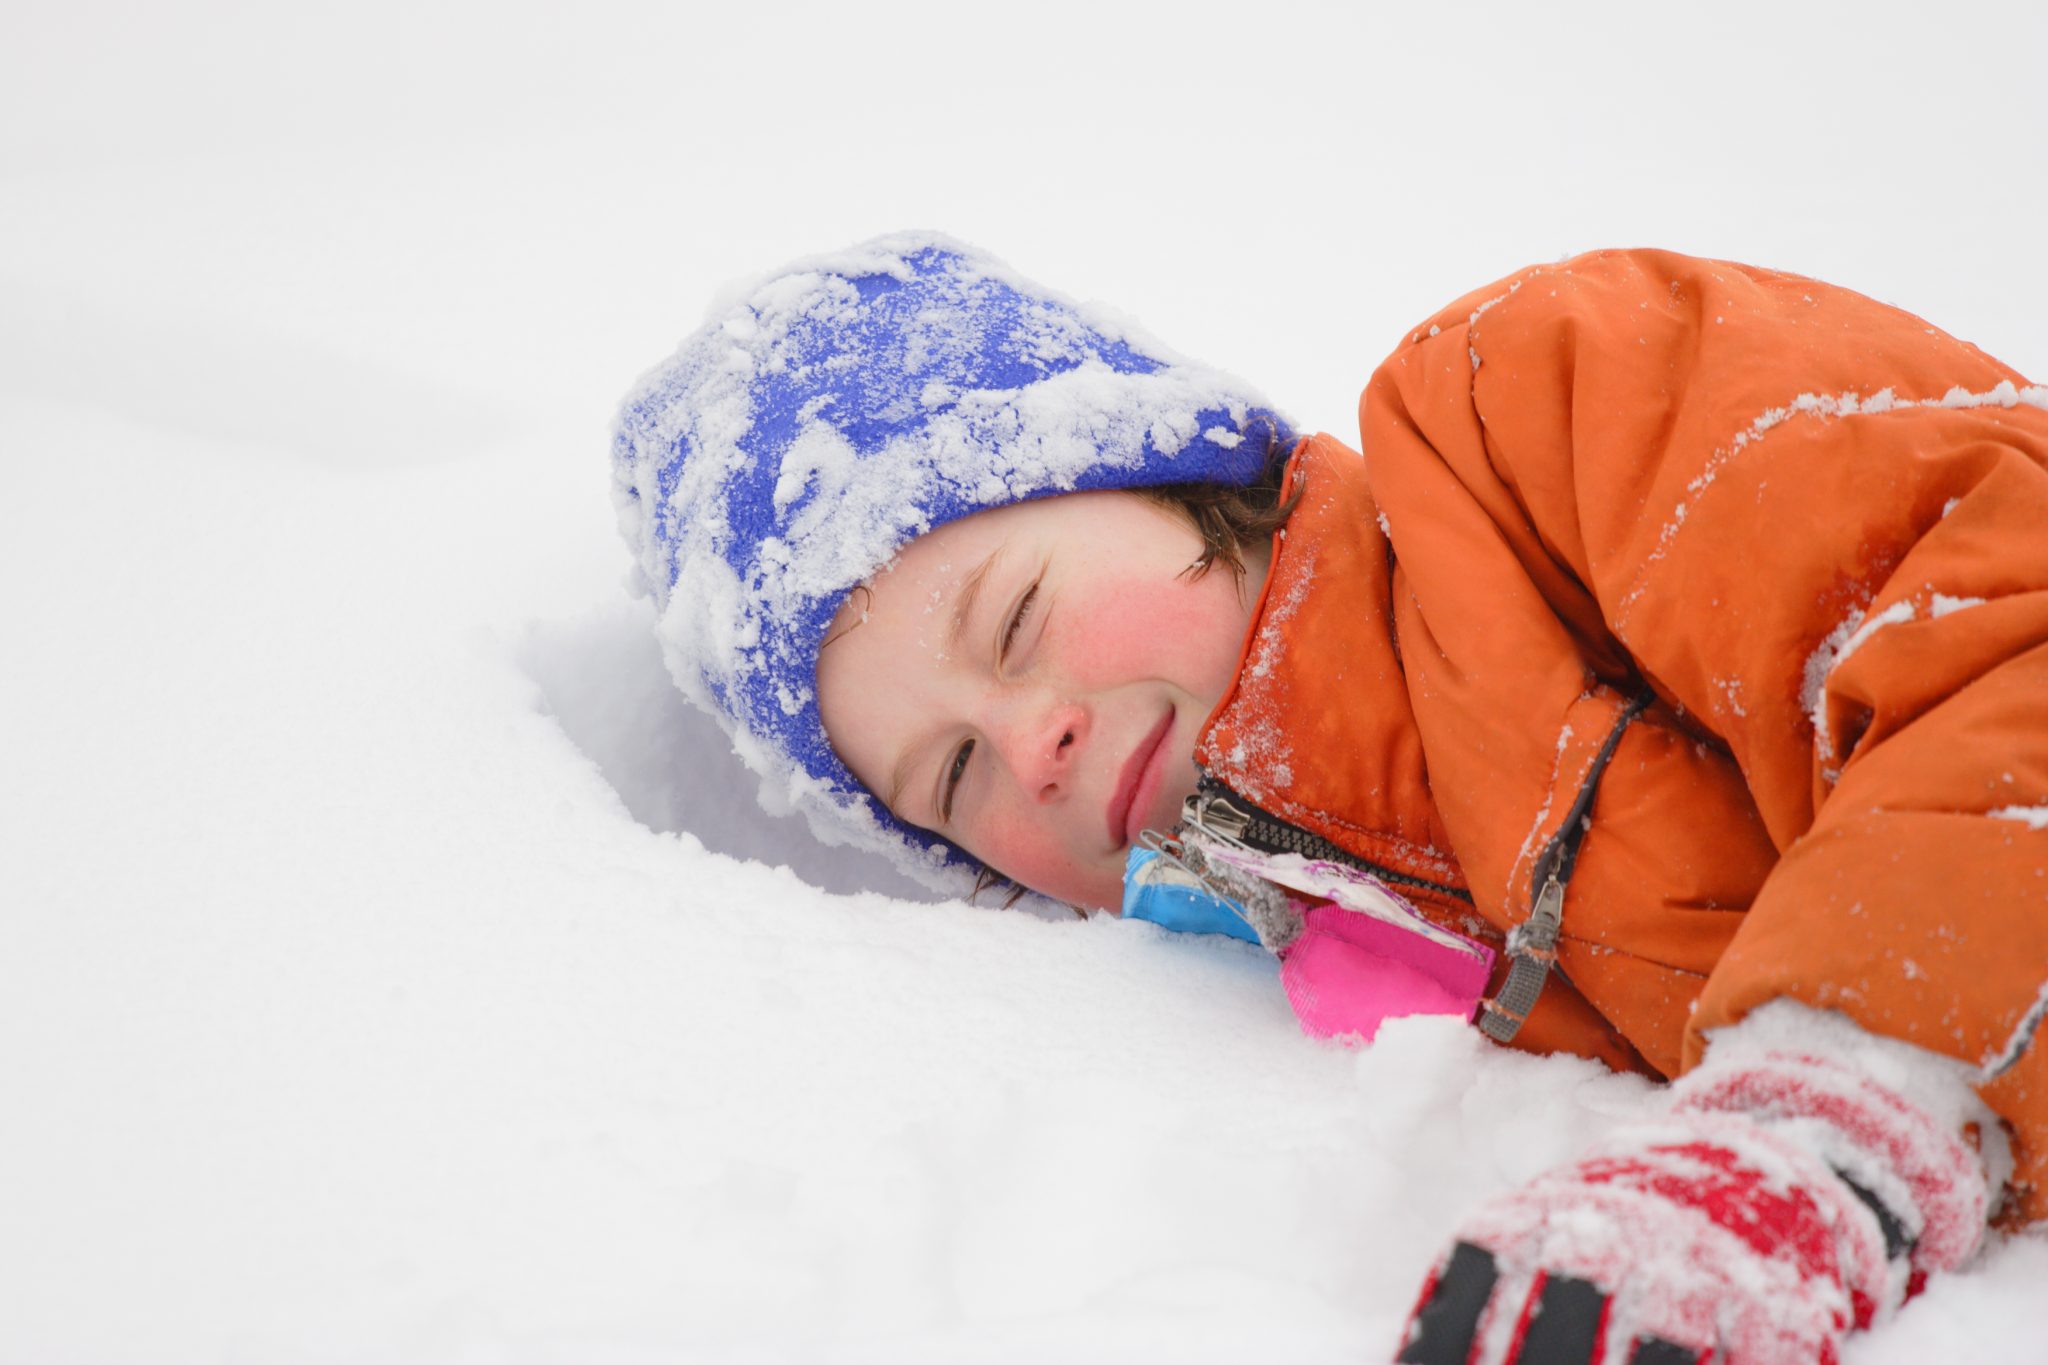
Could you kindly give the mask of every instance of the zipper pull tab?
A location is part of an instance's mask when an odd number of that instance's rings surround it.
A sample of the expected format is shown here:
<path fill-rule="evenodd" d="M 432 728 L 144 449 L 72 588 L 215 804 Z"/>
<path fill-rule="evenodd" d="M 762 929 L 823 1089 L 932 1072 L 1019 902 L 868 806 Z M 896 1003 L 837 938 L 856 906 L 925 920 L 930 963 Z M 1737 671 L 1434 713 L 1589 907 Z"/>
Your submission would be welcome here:
<path fill-rule="evenodd" d="M 1219 795 L 1200 790 L 1183 800 L 1183 823 L 1233 843 L 1240 843 L 1251 821 L 1249 813 L 1240 810 Z"/>
<path fill-rule="evenodd" d="M 1529 919 L 1511 931 L 1506 945 L 1511 953 L 1528 952 L 1536 954 L 1554 954 L 1561 926 L 1561 914 L 1564 884 L 1554 869 L 1548 876 L 1540 890 Z"/>

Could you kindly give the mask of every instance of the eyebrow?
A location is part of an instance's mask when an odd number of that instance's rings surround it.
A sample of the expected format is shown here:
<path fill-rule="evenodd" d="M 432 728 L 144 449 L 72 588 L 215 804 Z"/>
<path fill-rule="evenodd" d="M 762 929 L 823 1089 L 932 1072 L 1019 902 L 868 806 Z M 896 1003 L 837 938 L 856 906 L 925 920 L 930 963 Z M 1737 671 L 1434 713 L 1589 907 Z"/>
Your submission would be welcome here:
<path fill-rule="evenodd" d="M 975 603 L 988 574 L 1002 551 L 999 546 L 964 578 L 956 592 L 946 637 L 946 647 L 949 652 L 957 648 Z"/>
<path fill-rule="evenodd" d="M 922 750 L 922 746 L 912 745 L 900 756 L 891 773 L 884 804 L 892 814 L 900 811 L 899 802 L 913 767 Z"/>
<path fill-rule="evenodd" d="M 950 653 L 957 649 L 983 584 L 1001 552 L 1000 545 L 962 579 L 955 592 L 945 637 L 945 650 Z M 900 810 L 899 801 L 912 773 L 926 746 L 913 744 L 900 756 L 891 773 L 884 804 L 892 813 Z"/>

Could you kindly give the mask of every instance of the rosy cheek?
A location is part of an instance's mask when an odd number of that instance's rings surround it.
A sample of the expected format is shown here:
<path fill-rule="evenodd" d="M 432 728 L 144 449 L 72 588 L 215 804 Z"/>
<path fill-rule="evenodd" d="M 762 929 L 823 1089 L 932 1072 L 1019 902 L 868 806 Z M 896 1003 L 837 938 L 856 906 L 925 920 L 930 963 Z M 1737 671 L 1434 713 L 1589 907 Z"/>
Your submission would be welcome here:
<path fill-rule="evenodd" d="M 1041 885 L 1048 875 L 1055 875 L 1070 864 L 1070 854 L 1064 849 L 1049 823 L 1035 822 L 1024 816 L 1011 816 L 988 822 L 975 841 L 977 854 L 1003 874 L 1034 885 Z"/>
<path fill-rule="evenodd" d="M 1205 581 L 1197 585 L 1171 584 L 1158 591 L 1131 595 L 1111 603 L 1099 599 L 1080 605 L 1067 623 L 1072 635 L 1066 641 L 1075 675 L 1087 684 L 1113 685 L 1137 678 L 1172 673 L 1176 682 L 1221 689 L 1234 670 L 1244 624 L 1242 618 L 1223 610 L 1212 589 L 1218 585 Z"/>
<path fill-rule="evenodd" d="M 1100 870 L 1087 867 L 1051 821 L 1035 821 L 1026 813 L 989 821 L 978 832 L 973 852 L 1005 876 L 1052 897 L 1074 903 L 1115 899 L 1106 888 L 1095 884 L 1106 880 Z"/>

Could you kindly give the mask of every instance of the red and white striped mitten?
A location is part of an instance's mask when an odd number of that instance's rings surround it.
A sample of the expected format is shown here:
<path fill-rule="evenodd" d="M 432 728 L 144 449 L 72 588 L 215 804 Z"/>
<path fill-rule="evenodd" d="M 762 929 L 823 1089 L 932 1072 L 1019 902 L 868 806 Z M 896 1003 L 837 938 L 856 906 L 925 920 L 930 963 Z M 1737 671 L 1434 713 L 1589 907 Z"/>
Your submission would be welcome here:
<path fill-rule="evenodd" d="M 1739 1049 L 1724 1055 L 1718 1047 L 1707 1063 L 1675 1084 L 1668 1117 L 1621 1133 L 1586 1156 L 1492 1202 L 1467 1221 L 1424 1289 L 1397 1359 L 1422 1365 L 1798 1365 L 1836 1361 L 1843 1336 L 1885 1317 L 1916 1290 L 1928 1272 L 1956 1267 L 1974 1251 L 1986 1224 L 1990 1191 L 1984 1165 L 1951 1112 L 1940 1116 L 1829 1052 Z"/>

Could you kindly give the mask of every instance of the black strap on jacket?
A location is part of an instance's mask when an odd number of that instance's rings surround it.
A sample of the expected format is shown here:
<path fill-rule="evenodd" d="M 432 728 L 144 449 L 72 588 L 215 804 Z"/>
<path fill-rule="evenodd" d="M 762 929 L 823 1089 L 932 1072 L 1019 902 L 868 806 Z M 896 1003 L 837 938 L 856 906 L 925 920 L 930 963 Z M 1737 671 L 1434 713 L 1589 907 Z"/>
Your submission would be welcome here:
<path fill-rule="evenodd" d="M 1588 818 L 1600 779 L 1613 756 L 1624 731 L 1648 706 L 1655 695 L 1646 688 L 1627 703 L 1599 750 L 1566 817 L 1537 860 L 1531 876 L 1532 911 L 1528 919 L 1509 933 L 1507 943 L 1512 965 L 1499 993 L 1484 1004 L 1478 1025 L 1492 1039 L 1503 1044 L 1514 1038 L 1537 1002 L 1555 961 L 1565 889 L 1574 871 L 1577 852 L 1590 824 Z"/>

